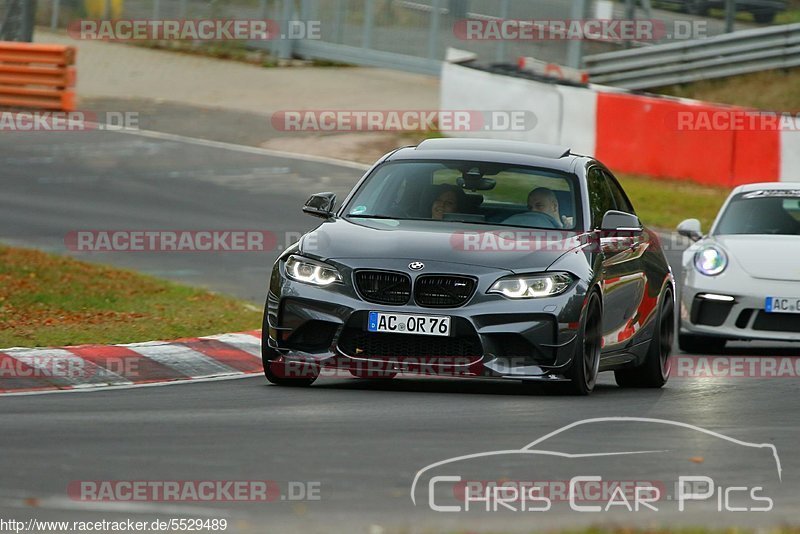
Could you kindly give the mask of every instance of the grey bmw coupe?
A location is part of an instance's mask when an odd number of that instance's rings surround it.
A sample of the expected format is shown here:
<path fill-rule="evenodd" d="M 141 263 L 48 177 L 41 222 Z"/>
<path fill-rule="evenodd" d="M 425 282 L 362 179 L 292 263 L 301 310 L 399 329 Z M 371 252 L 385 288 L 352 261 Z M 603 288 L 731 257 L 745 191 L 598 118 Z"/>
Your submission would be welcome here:
<path fill-rule="evenodd" d="M 273 267 L 264 314 L 262 352 L 266 379 L 277 385 L 310 386 L 321 374 L 342 372 L 362 378 L 389 379 L 405 373 L 556 383 L 578 395 L 592 392 L 600 371 L 613 371 L 621 387 L 661 387 L 667 382 L 674 329 L 674 280 L 657 235 L 642 226 L 628 198 L 611 172 L 595 158 L 574 154 L 566 147 L 494 140 L 434 139 L 388 153 L 370 168 L 338 208 L 333 193 L 313 194 L 302 210 L 324 221 L 281 255 Z"/>

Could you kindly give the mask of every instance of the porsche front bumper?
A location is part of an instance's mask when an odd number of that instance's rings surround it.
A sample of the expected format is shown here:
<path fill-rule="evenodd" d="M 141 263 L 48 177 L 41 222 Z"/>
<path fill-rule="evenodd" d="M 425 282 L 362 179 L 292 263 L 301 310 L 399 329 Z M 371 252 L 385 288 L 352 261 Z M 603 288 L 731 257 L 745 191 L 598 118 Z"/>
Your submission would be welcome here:
<path fill-rule="evenodd" d="M 692 273 L 684 282 L 680 297 L 680 333 L 693 334 L 738 340 L 800 341 L 800 313 L 771 313 L 766 311 L 766 297 L 800 297 L 800 286 L 797 282 L 757 279 L 750 277 L 743 281 L 743 275 L 710 277 Z"/>

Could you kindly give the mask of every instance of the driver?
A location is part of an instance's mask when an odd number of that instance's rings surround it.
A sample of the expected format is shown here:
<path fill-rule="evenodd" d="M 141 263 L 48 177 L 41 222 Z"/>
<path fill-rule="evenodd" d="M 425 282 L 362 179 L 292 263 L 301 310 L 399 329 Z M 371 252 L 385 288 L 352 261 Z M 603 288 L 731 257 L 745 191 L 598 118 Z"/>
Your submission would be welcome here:
<path fill-rule="evenodd" d="M 458 213 L 462 204 L 462 199 L 463 191 L 459 188 L 453 185 L 447 184 L 438 185 L 438 194 L 434 200 L 431 207 L 431 218 L 438 220 L 444 219 L 444 215 L 450 213 Z"/>
<path fill-rule="evenodd" d="M 556 194 L 551 190 L 545 187 L 538 187 L 530 192 L 527 199 L 527 204 L 530 211 L 542 213 L 553 219 L 556 228 L 562 228 L 572 225 L 572 218 L 560 215 L 559 204 Z"/>

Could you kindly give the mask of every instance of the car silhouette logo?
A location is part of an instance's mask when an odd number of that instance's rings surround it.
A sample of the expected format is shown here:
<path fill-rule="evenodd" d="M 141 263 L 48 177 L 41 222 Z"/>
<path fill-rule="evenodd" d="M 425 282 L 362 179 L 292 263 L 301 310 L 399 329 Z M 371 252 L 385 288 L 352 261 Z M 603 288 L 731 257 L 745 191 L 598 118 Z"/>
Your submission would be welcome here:
<path fill-rule="evenodd" d="M 416 261 L 409 264 L 409 269 L 416 271 L 422 270 L 425 266 L 424 263 Z"/>

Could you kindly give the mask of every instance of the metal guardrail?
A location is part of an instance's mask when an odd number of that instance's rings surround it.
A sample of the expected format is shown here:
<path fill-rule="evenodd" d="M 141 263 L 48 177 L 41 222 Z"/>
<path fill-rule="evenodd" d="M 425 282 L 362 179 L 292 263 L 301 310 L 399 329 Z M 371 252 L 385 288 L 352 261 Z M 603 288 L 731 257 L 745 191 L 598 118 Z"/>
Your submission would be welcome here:
<path fill-rule="evenodd" d="M 592 83 L 608 85 L 634 90 L 651 88 L 775 69 L 800 66 L 800 23 L 758 29 L 749 29 L 705 39 L 657 45 L 622 51 L 585 56 L 584 61 Z"/>

